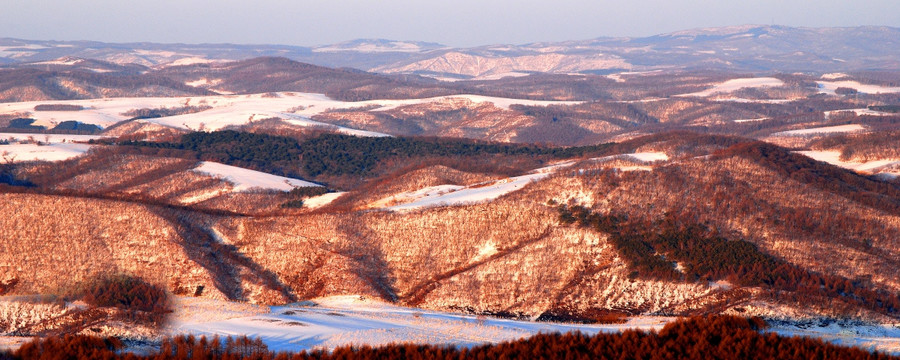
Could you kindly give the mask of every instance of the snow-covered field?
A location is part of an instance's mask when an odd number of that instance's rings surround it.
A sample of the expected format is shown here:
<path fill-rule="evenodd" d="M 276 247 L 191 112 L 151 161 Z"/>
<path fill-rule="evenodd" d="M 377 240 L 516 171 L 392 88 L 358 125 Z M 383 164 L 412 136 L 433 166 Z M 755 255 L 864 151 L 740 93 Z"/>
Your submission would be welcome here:
<path fill-rule="evenodd" d="M 594 161 L 607 161 L 617 159 L 629 159 L 647 163 L 658 161 L 665 161 L 669 159 L 668 155 L 663 152 L 638 152 L 634 153 L 631 153 L 614 155 L 595 158 L 588 159 Z"/>
<path fill-rule="evenodd" d="M 732 79 L 716 85 L 711 88 L 699 92 L 677 95 L 680 96 L 707 97 L 717 93 L 729 93 L 744 88 L 775 87 L 784 85 L 784 82 L 776 78 L 768 77 L 762 77 L 758 78 L 748 78 Z"/>
<path fill-rule="evenodd" d="M 370 206 L 378 207 L 398 202 L 409 201 L 403 204 L 387 207 L 386 210 L 397 211 L 408 211 L 437 206 L 450 206 L 471 204 L 493 200 L 507 194 L 520 189 L 531 183 L 545 178 L 552 174 L 556 169 L 571 165 L 575 162 L 569 161 L 534 170 L 528 174 L 505 179 L 476 184 L 468 187 L 449 185 L 442 185 L 425 188 L 415 191 L 398 194 L 378 201 Z"/>
<path fill-rule="evenodd" d="M 555 104 L 574 104 L 579 102 L 521 100 L 473 95 L 459 95 L 420 99 L 390 100 L 376 100 L 353 102 L 334 100 L 322 94 L 284 92 L 271 94 L 230 95 L 158 98 L 114 98 L 56 101 L 38 101 L 0 104 L 0 115 L 11 114 L 35 119 L 34 125 L 52 127 L 63 121 L 71 120 L 106 127 L 129 118 L 125 113 L 131 110 L 140 109 L 173 108 L 185 106 L 208 106 L 212 109 L 190 114 L 139 120 L 175 128 L 194 130 L 216 130 L 231 126 L 238 126 L 269 118 L 279 118 L 299 126 L 321 126 L 333 128 L 344 133 L 361 136 L 387 136 L 384 134 L 340 127 L 310 120 L 314 116 L 330 110 L 377 106 L 382 110 L 401 106 L 437 102 L 453 98 L 464 98 L 477 103 L 489 102 L 506 109 L 513 104 L 544 106 Z M 57 104 L 80 105 L 85 109 L 77 111 L 34 111 L 35 106 L 44 104 Z"/>
<path fill-rule="evenodd" d="M 833 165 L 860 172 L 873 174 L 878 173 L 882 170 L 895 165 L 900 165 L 900 159 L 884 159 L 865 162 L 844 161 L 840 160 L 840 151 L 798 151 L 797 153 L 804 155 L 818 161 L 826 162 Z"/>
<path fill-rule="evenodd" d="M 68 143 L 55 143 L 47 145 L 25 144 L 20 144 L 0 145 L 0 163 L 7 163 L 33 161 L 59 161 L 66 160 L 80 156 L 84 154 L 90 149 L 91 145 Z"/>
<path fill-rule="evenodd" d="M 321 195 L 308 198 L 303 200 L 304 207 L 310 209 L 314 209 L 322 207 L 331 203 L 340 197 L 347 193 L 345 192 L 333 192 Z"/>
<path fill-rule="evenodd" d="M 820 135 L 839 133 L 861 132 L 867 130 L 863 125 L 857 124 L 847 124 L 849 125 L 844 125 L 812 128 L 793 130 L 778 132 L 771 134 L 771 136 L 797 136 Z"/>
<path fill-rule="evenodd" d="M 575 161 L 567 161 L 531 171 L 529 174 L 476 184 L 467 187 L 455 185 L 439 185 L 393 195 L 369 204 L 369 208 L 382 208 L 392 211 L 408 211 L 439 206 L 454 206 L 478 203 L 489 201 L 518 190 L 533 182 L 539 181 L 549 176 L 559 169 L 573 165 Z M 619 158 L 628 158 L 642 162 L 649 163 L 668 160 L 668 156 L 661 152 L 639 152 L 637 153 L 623 154 L 592 159 L 598 161 Z M 648 170 L 652 168 L 641 166 L 635 166 L 623 170 Z"/>
<path fill-rule="evenodd" d="M 770 118 L 755 118 L 753 119 L 739 119 L 733 120 L 733 122 L 738 123 L 742 123 L 755 122 L 768 120 Z"/>
<path fill-rule="evenodd" d="M 785 336 L 801 336 L 821 339 L 825 341 L 845 346 L 854 346 L 873 351 L 877 351 L 896 355 L 900 353 L 900 324 L 876 324 L 842 325 L 835 323 L 824 325 L 806 326 L 802 327 L 794 325 L 776 325 L 767 330 Z"/>
<path fill-rule="evenodd" d="M 200 298 L 180 298 L 171 331 L 175 334 L 186 333 L 198 335 L 244 335 L 261 338 L 272 350 L 330 349 L 347 345 L 383 345 L 395 343 L 451 344 L 459 346 L 470 346 L 519 339 L 540 333 L 580 331 L 586 334 L 595 334 L 601 332 L 617 332 L 627 329 L 659 329 L 674 318 L 654 317 L 635 318 L 624 324 L 610 325 L 592 325 L 532 322 L 499 319 L 402 307 L 359 296 L 334 296 L 285 306 L 261 307 Z"/>
<path fill-rule="evenodd" d="M 843 81 L 821 81 L 817 82 L 819 92 L 828 94 L 835 95 L 835 90 L 840 87 L 852 88 L 857 90 L 858 92 L 870 94 L 887 93 L 900 93 L 900 87 L 887 87 L 876 85 L 862 84 L 856 81 L 845 80 Z"/>
<path fill-rule="evenodd" d="M 827 111 L 824 111 L 825 119 L 829 119 L 833 114 L 845 112 L 851 112 L 858 116 L 866 115 L 875 116 L 887 116 L 896 115 L 892 113 L 877 111 L 866 108 L 857 108 L 855 109 L 847 109 Z"/>
<path fill-rule="evenodd" d="M 289 191 L 296 187 L 320 187 L 321 185 L 301 180 L 274 175 L 248 169 L 212 162 L 205 161 L 192 170 L 198 172 L 221 178 L 235 185 L 233 191 L 246 191 L 252 189 L 268 189 L 284 191 Z"/>
<path fill-rule="evenodd" d="M 104 138 L 103 136 L 93 135 L 77 135 L 55 134 L 23 133 L 0 133 L 0 140 L 10 140 L 10 142 L 30 142 L 53 143 L 63 143 L 84 142 Z"/>

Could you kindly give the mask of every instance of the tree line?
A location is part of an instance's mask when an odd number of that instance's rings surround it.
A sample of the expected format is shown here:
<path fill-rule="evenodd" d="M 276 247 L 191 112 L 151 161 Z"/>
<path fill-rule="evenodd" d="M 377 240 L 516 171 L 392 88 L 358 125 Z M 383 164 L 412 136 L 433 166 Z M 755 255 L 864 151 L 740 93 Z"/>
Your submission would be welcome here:
<path fill-rule="evenodd" d="M 212 132 L 195 132 L 183 135 L 178 142 L 122 141 L 119 145 L 148 149 L 157 155 L 193 158 L 224 163 L 281 175 L 314 178 L 321 175 L 338 176 L 344 175 L 365 176 L 373 175 L 381 163 L 392 161 L 425 157 L 475 157 L 489 155 L 536 157 L 547 159 L 561 159 L 592 155 L 602 155 L 610 148 L 610 144 L 575 147 L 551 147 L 502 143 L 496 143 L 459 139 L 392 137 L 359 137 L 337 134 L 324 134 L 301 141 L 287 137 L 225 130 Z"/>

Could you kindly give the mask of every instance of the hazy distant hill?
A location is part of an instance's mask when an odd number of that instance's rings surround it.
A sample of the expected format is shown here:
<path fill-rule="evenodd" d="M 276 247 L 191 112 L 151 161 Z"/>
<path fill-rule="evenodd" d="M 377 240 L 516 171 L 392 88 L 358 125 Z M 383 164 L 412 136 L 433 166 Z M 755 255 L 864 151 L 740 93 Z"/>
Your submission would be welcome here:
<path fill-rule="evenodd" d="M 744 26 L 688 30 L 640 38 L 598 38 L 590 40 L 514 45 L 496 45 L 467 48 L 450 48 L 439 44 L 375 39 L 355 40 L 337 44 L 313 47 L 270 45 L 195 44 L 165 44 L 143 43 L 116 44 L 82 41 L 37 41 L 10 39 L 0 39 L 0 63 L 12 63 L 46 61 L 68 56 L 102 60 L 115 63 L 154 66 L 176 62 L 198 62 L 210 60 L 238 60 L 262 56 L 277 56 L 328 67 L 346 67 L 386 73 L 411 73 L 458 78 L 481 77 L 497 77 L 538 72 L 564 73 L 579 72 L 610 72 L 616 70 L 691 69 L 695 68 L 749 71 L 810 71 L 821 72 L 881 69 L 886 70 L 900 69 L 900 29 L 889 27 L 813 28 L 746 25 Z"/>

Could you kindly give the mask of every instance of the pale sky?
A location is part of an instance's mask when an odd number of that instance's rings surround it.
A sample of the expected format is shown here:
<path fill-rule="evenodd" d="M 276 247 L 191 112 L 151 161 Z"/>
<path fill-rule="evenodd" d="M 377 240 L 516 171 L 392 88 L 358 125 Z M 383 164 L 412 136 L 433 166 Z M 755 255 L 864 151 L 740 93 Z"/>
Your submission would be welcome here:
<path fill-rule="evenodd" d="M 378 38 L 435 42 L 453 46 L 472 46 L 494 44 L 520 44 L 545 41 L 581 40 L 605 36 L 646 36 L 691 28 L 754 24 L 771 24 L 812 27 L 875 25 L 900 27 L 900 0 L 626 0 L 568 0 L 546 1 L 520 0 L 320 0 L 2 0 L 0 7 L 0 36 L 37 40 L 89 40 L 117 42 L 276 44 L 310 46 L 327 44 L 361 38 Z"/>

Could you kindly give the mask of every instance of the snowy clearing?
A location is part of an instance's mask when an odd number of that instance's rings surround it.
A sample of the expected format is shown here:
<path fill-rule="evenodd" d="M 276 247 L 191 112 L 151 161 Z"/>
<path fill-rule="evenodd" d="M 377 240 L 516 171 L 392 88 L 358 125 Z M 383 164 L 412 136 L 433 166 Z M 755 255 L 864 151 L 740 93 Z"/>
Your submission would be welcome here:
<path fill-rule="evenodd" d="M 850 76 L 844 73 L 828 73 L 822 75 L 821 78 L 827 80 L 835 80 L 848 77 Z"/>
<path fill-rule="evenodd" d="M 733 122 L 738 123 L 756 122 L 760 121 L 764 121 L 770 119 L 768 118 L 757 118 L 753 119 L 739 119 L 733 120 Z"/>
<path fill-rule="evenodd" d="M 392 211 L 409 211 L 438 206 L 454 206 L 472 204 L 493 200 L 507 194 L 521 189 L 530 183 L 542 180 L 558 170 L 573 165 L 575 161 L 566 161 L 534 170 L 529 174 L 476 184 L 466 187 L 454 185 L 441 185 L 423 188 L 419 190 L 402 193 L 381 199 L 369 205 L 369 208 L 381 208 Z M 626 157 L 640 162 L 649 163 L 668 160 L 668 156 L 661 152 L 640 152 L 636 153 L 623 154 L 591 159 L 597 161 Z M 647 167 L 638 166 L 628 170 L 647 170 Z M 398 205 L 390 204 L 403 203 Z"/>
<path fill-rule="evenodd" d="M 428 187 L 414 191 L 396 194 L 376 201 L 368 205 L 369 208 L 380 208 L 394 206 L 398 204 L 407 203 L 434 196 L 439 196 L 459 190 L 464 189 L 464 186 L 454 185 L 439 185 Z"/>
<path fill-rule="evenodd" d="M 729 93 L 744 88 L 775 87 L 784 85 L 784 82 L 776 78 L 768 77 L 762 77 L 760 78 L 748 78 L 732 79 L 716 85 L 711 88 L 699 92 L 677 95 L 684 97 L 688 96 L 697 97 L 707 97 L 717 93 Z"/>
<path fill-rule="evenodd" d="M 321 195 L 308 198 L 303 200 L 304 208 L 313 209 L 319 208 L 329 204 L 345 194 L 347 192 L 334 192 L 332 193 L 328 193 Z"/>
<path fill-rule="evenodd" d="M 803 326 L 791 325 L 776 325 L 766 330 L 785 336 L 798 336 L 816 338 L 832 343 L 845 346 L 853 346 L 873 351 L 895 354 L 900 354 L 900 324 L 871 324 L 841 325 L 834 322 L 826 325 Z"/>
<path fill-rule="evenodd" d="M 856 89 L 859 92 L 868 94 L 891 93 L 900 93 L 900 87 L 887 87 L 876 85 L 862 84 L 856 81 L 844 80 L 846 81 L 821 81 L 817 82 L 818 91 L 825 94 L 836 95 L 835 90 L 841 87 Z"/>
<path fill-rule="evenodd" d="M 493 200 L 514 191 L 519 190 L 532 182 L 538 181 L 550 175 L 550 173 L 533 173 L 492 182 L 485 184 L 480 184 L 446 193 L 423 196 L 411 202 L 386 208 L 387 210 L 396 211 L 408 211 L 437 206 L 450 206 L 471 204 Z"/>
<path fill-rule="evenodd" d="M 886 116 L 897 115 L 893 113 L 877 111 L 866 108 L 856 108 L 854 109 L 848 109 L 825 111 L 824 114 L 826 120 L 830 118 L 835 114 L 845 113 L 849 113 L 851 112 L 858 116 L 866 115 L 873 116 Z"/>
<path fill-rule="evenodd" d="M 867 128 L 859 124 L 847 124 L 849 125 L 844 125 L 812 128 L 793 130 L 778 132 L 772 134 L 769 136 L 800 136 L 821 135 L 839 133 L 845 133 L 866 131 Z"/>
<path fill-rule="evenodd" d="M 605 161 L 624 158 L 626 159 L 637 160 L 641 162 L 646 162 L 665 161 L 669 159 L 668 155 L 663 152 L 638 152 L 636 153 L 632 153 L 613 155 L 601 157 L 594 158 L 588 159 L 591 161 Z"/>
<path fill-rule="evenodd" d="M 289 191 L 297 187 L 320 187 L 321 185 L 301 180 L 279 176 L 261 172 L 214 162 L 210 162 L 204 161 L 192 171 L 203 173 L 224 179 L 234 185 L 234 191 L 246 191 L 252 189 L 268 189 L 284 191 Z"/>
<path fill-rule="evenodd" d="M 0 163 L 8 163 L 32 161 L 59 161 L 71 159 L 85 154 L 92 146 L 84 144 L 60 143 L 55 143 L 47 145 L 27 144 L 20 144 L 0 145 Z"/>
<path fill-rule="evenodd" d="M 874 174 L 884 169 L 900 163 L 900 159 L 884 159 L 865 162 L 845 161 L 840 160 L 840 151 L 796 151 L 798 153 L 811 158 L 815 160 L 824 162 L 855 171 Z"/>
<path fill-rule="evenodd" d="M 171 333 L 215 336 L 244 335 L 261 338 L 273 351 L 287 350 L 330 349 L 348 345 L 385 345 L 393 343 L 448 344 L 459 346 L 471 346 L 519 339 L 542 333 L 581 331 L 586 334 L 605 332 L 619 332 L 627 329 L 658 330 L 675 318 L 653 317 L 634 318 L 625 324 L 607 325 L 593 325 L 528 322 L 449 313 L 397 306 L 364 297 L 354 295 L 327 297 L 285 306 L 261 307 L 200 298 L 179 298 Z"/>
<path fill-rule="evenodd" d="M 521 189 L 528 184 L 544 179 L 560 168 L 572 165 L 573 161 L 568 161 L 533 170 L 530 174 L 476 184 L 466 187 L 451 185 L 439 185 L 411 192 L 404 193 L 380 200 L 373 205 L 380 203 L 387 204 L 393 201 L 413 200 L 407 203 L 388 207 L 385 210 L 396 211 L 409 211 L 438 206 L 454 206 L 478 203 L 493 200 L 507 194 Z"/>
<path fill-rule="evenodd" d="M 313 116 L 332 110 L 377 106 L 384 110 L 402 106 L 440 102 L 456 98 L 464 98 L 476 103 L 491 103 L 500 108 L 507 109 L 514 104 L 545 106 L 557 104 L 579 104 L 579 101 L 536 101 L 473 95 L 458 95 L 419 99 L 391 100 L 375 100 L 352 102 L 335 100 L 321 94 L 286 92 L 269 94 L 229 95 L 158 98 L 110 98 L 81 100 L 21 102 L 0 104 L 0 115 L 16 115 L 35 119 L 34 125 L 52 127 L 63 121 L 72 120 L 105 128 L 131 117 L 123 114 L 136 109 L 176 108 L 186 106 L 208 106 L 213 108 L 200 112 L 159 118 L 138 120 L 171 127 L 192 130 L 217 130 L 229 126 L 245 125 L 255 121 L 270 118 L 278 118 L 298 126 L 317 126 L 328 127 L 344 133 L 359 136 L 388 136 L 384 134 L 341 127 L 311 120 Z M 35 105 L 60 104 L 83 106 L 83 111 L 34 111 Z"/>
<path fill-rule="evenodd" d="M 11 142 L 33 142 L 35 141 L 43 143 L 62 143 L 85 142 L 92 140 L 101 139 L 107 137 L 95 135 L 78 135 L 56 134 L 26 133 L 0 133 L 0 140 L 8 140 Z"/>

